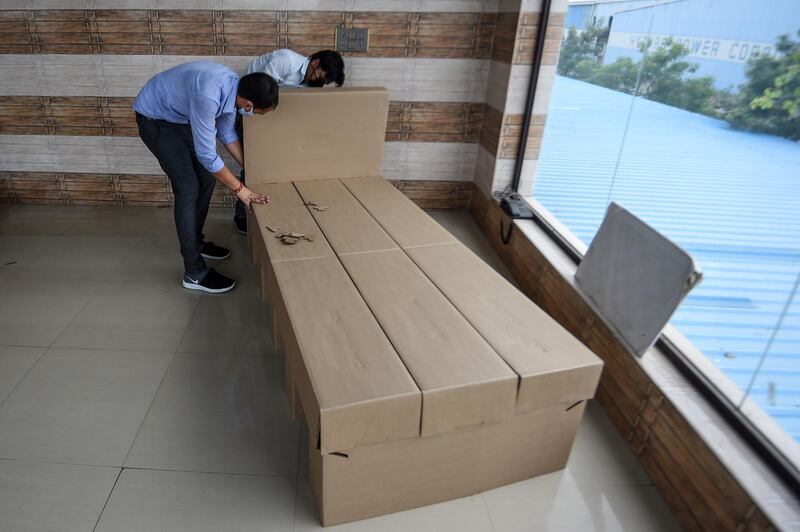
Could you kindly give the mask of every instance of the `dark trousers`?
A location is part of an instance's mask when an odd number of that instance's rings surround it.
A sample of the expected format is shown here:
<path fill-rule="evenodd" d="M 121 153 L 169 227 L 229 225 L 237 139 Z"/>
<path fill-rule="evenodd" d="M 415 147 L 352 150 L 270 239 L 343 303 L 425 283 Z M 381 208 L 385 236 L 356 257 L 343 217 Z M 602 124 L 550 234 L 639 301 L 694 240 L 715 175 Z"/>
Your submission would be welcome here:
<path fill-rule="evenodd" d="M 176 124 L 161 120 L 149 119 L 137 113 L 137 122 L 140 136 L 144 143 L 157 159 L 162 169 L 170 180 L 175 199 L 174 206 L 174 218 L 186 275 L 196 279 L 204 276 L 208 269 L 201 255 L 204 238 L 202 231 L 207 215 L 216 180 L 197 159 L 195 152 L 190 125 Z"/>

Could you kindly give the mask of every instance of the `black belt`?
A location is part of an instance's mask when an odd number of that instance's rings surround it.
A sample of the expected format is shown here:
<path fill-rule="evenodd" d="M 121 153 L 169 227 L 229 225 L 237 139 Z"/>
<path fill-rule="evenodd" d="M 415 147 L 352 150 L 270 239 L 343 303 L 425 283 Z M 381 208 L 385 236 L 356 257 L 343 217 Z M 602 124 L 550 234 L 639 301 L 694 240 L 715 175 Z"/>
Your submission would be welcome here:
<path fill-rule="evenodd" d="M 139 118 L 155 122 L 159 122 L 175 126 L 181 126 L 190 127 L 190 124 L 182 124 L 170 122 L 162 119 L 153 118 L 143 115 L 139 112 L 135 112 L 136 118 L 139 119 Z"/>

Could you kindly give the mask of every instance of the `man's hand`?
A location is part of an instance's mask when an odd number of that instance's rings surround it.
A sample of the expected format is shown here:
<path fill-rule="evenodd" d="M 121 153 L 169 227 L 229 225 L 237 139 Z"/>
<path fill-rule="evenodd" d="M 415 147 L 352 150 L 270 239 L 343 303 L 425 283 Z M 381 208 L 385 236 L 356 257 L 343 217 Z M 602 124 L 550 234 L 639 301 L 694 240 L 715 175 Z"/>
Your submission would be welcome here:
<path fill-rule="evenodd" d="M 248 210 L 252 210 L 252 204 L 266 204 L 270 202 L 270 198 L 269 196 L 253 192 L 253 191 L 246 187 L 244 187 L 238 192 L 237 196 L 244 204 Z"/>

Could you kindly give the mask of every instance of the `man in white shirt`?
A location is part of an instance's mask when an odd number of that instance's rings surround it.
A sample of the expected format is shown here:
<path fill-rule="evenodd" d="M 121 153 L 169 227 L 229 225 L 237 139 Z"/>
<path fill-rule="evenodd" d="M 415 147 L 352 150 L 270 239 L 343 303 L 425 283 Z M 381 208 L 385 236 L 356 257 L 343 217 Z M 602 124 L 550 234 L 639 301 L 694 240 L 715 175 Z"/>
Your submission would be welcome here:
<path fill-rule="evenodd" d="M 341 55 L 337 52 L 330 50 L 319 51 L 307 57 L 290 49 L 280 49 L 260 56 L 247 67 L 247 74 L 262 72 L 267 74 L 277 81 L 279 86 L 288 87 L 320 87 L 332 83 L 341 86 L 345 78 L 344 63 Z M 242 234 L 247 234 L 247 221 L 245 208 L 243 203 L 237 199 L 235 210 L 234 223 L 237 231 Z M 242 123 L 240 116 L 236 123 L 236 130 L 240 138 L 243 138 Z M 244 184 L 245 174 L 243 169 L 240 175 L 240 179 Z"/>
<path fill-rule="evenodd" d="M 311 87 L 320 87 L 332 83 L 342 87 L 345 78 L 344 63 L 340 53 L 330 50 L 323 50 L 306 57 L 290 49 L 281 49 L 261 56 L 251 63 L 246 73 L 261 72 L 267 73 L 278 82 L 279 86 L 294 87 L 306 86 Z"/>

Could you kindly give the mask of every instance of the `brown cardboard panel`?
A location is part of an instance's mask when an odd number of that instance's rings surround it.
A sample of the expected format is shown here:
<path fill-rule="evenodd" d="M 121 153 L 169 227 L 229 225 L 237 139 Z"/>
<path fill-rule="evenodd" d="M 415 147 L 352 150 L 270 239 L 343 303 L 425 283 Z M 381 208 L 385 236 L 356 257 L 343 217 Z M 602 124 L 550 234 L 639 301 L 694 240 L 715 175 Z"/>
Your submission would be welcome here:
<path fill-rule="evenodd" d="M 257 226 L 249 226 L 250 231 L 258 231 L 254 235 L 261 235 L 269 260 L 273 262 L 285 260 L 320 257 L 327 256 L 333 256 L 333 252 L 321 232 L 292 183 L 276 183 L 274 184 L 247 185 L 254 191 L 269 195 L 271 199 L 270 203 L 265 205 L 253 205 L 253 211 L 257 222 Z M 285 231 L 305 234 L 313 237 L 313 242 L 303 241 L 293 245 L 288 245 L 275 238 L 276 234 Z M 267 226 L 276 229 L 277 233 L 270 230 Z"/>
<path fill-rule="evenodd" d="M 397 245 L 340 181 L 328 179 L 322 180 L 296 181 L 295 186 L 305 202 L 317 203 L 317 207 L 310 206 L 309 210 L 324 233 L 325 237 L 338 255 L 353 253 L 398 249 Z"/>
<path fill-rule="evenodd" d="M 309 468 L 312 491 L 325 526 L 353 521 L 471 495 L 506 484 L 564 469 L 585 407 L 583 403 L 569 410 L 563 405 L 533 411 L 496 424 L 467 427 L 452 432 L 431 437 L 365 446 L 354 449 L 345 455 L 324 455 L 310 448 Z"/>
<path fill-rule="evenodd" d="M 343 183 L 395 241 L 403 248 L 415 246 L 458 242 L 455 238 L 409 199 L 405 195 L 384 179 L 376 177 L 343 179 Z"/>
<path fill-rule="evenodd" d="M 423 393 L 423 406 L 421 432 L 423 437 L 449 431 L 462 426 L 497 422 L 513 415 L 518 377 L 490 346 L 401 250 L 345 255 L 338 257 Z"/>
<path fill-rule="evenodd" d="M 419 436 L 422 394 L 356 289 L 339 261 L 334 256 L 319 259 L 288 261 L 273 263 L 276 284 L 280 292 L 273 299 L 282 298 L 282 304 L 275 302 L 281 336 L 286 345 L 286 357 L 312 428 L 315 416 L 319 418 L 320 450 L 326 453 L 365 444 Z M 281 320 L 281 311 L 285 306 L 286 321 Z"/>
<path fill-rule="evenodd" d="M 462 244 L 452 244 L 410 248 L 406 250 L 409 256 L 520 377 L 520 386 L 517 402 L 517 412 L 532 410 L 557 403 L 572 402 L 593 397 L 603 365 L 602 361 L 577 339 L 480 258 Z"/>
<path fill-rule="evenodd" d="M 329 88 L 325 89 L 301 89 L 281 90 L 278 108 L 273 112 L 244 119 L 245 166 L 249 184 L 270 183 L 324 178 L 380 175 L 390 93 L 384 88 Z"/>

